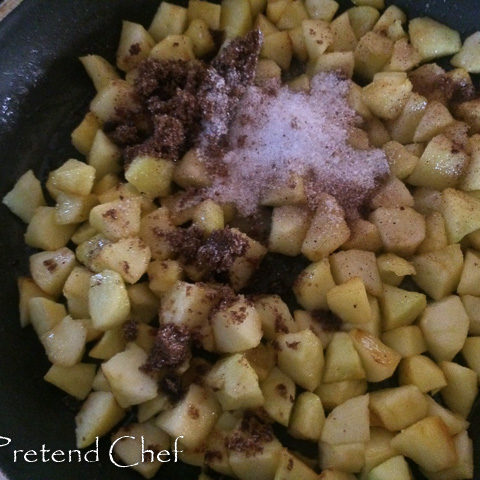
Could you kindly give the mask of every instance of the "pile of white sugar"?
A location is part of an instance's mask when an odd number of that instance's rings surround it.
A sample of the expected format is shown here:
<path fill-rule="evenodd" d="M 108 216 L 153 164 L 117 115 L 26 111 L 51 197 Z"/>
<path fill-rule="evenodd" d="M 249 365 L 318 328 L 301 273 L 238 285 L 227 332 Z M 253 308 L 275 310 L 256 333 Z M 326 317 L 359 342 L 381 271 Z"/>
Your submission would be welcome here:
<path fill-rule="evenodd" d="M 389 167 L 383 151 L 379 149 L 357 150 L 348 144 L 349 133 L 359 119 L 346 101 L 351 82 L 329 73 L 316 75 L 312 80 L 310 93 L 293 92 L 287 87 L 282 87 L 273 93 L 254 86 L 249 87 L 239 106 L 229 132 L 229 149 L 222 159 L 226 168 L 222 169 L 223 175 L 214 176 L 213 185 L 206 191 L 206 196 L 221 202 L 234 202 L 242 215 L 250 215 L 256 211 L 265 192 L 272 188 L 280 188 L 288 183 L 293 173 L 302 177 L 305 182 L 310 205 L 315 204 L 315 198 L 321 191 L 333 195 L 347 211 L 356 211 L 378 186 L 380 180 L 389 174 Z"/>

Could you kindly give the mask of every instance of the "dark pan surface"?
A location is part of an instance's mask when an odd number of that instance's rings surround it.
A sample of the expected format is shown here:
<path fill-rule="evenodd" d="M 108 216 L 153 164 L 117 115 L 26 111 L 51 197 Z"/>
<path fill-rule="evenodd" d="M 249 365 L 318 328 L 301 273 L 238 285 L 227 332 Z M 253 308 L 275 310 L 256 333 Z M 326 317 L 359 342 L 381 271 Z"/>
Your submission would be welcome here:
<path fill-rule="evenodd" d="M 18 8 L 0 23 L 0 198 L 8 191 L 20 175 L 31 167 L 43 181 L 49 170 L 77 154 L 70 144 L 70 133 L 82 117 L 95 91 L 75 57 L 88 53 L 99 53 L 112 61 L 123 18 L 147 25 L 158 5 L 158 0 L 25 0 Z M 13 445 L 0 449 L 0 466 L 11 480 L 102 479 L 121 479 L 141 478 L 135 473 L 114 467 L 109 461 L 107 452 L 102 452 L 99 463 L 66 464 L 12 462 L 12 448 L 39 450 L 43 443 L 52 450 L 74 448 L 74 408 L 59 391 L 41 380 L 49 366 L 42 349 L 30 328 L 21 331 L 18 323 L 16 277 L 27 271 L 27 256 L 30 252 L 23 245 L 24 225 L 4 208 L 0 206 L 0 276 L 2 283 L 0 294 L 0 343 L 1 349 L 0 372 L 0 436 L 13 438 Z M 406 9 L 411 16 L 428 15 L 457 29 L 465 36 L 480 28 L 480 11 L 477 0 L 396 0 L 395 4 Z M 195 478 L 196 469 L 170 464 L 159 472 L 158 479 Z M 476 444 L 476 480 L 480 479 L 480 407 L 478 403 L 472 415 L 471 434 Z"/>

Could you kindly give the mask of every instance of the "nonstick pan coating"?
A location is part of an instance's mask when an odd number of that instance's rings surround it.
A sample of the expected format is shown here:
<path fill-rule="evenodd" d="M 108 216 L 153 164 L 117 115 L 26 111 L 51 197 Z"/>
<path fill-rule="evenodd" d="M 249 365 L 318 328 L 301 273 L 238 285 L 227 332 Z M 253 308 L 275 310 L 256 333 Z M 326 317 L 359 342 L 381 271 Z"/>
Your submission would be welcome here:
<path fill-rule="evenodd" d="M 0 197 L 9 191 L 18 177 L 31 167 L 43 181 L 51 169 L 77 154 L 70 143 L 70 133 L 84 115 L 95 92 L 76 57 L 83 54 L 98 53 L 113 61 L 123 18 L 147 25 L 158 5 L 158 0 L 24 0 L 22 4 L 0 23 Z M 66 464 L 12 462 L 12 448 L 40 450 L 42 443 L 52 450 L 74 448 L 74 422 L 75 408 L 59 390 L 44 382 L 42 378 L 48 369 L 48 361 L 31 328 L 20 329 L 18 318 L 18 301 L 16 277 L 27 272 L 27 259 L 31 251 L 23 245 L 24 225 L 4 208 L 0 207 L 0 277 L 2 282 L 0 294 L 0 435 L 14 439 L 11 446 L 0 449 L 0 467 L 11 480 L 78 480 L 131 479 L 140 478 L 135 472 L 115 467 L 108 459 L 108 454 L 103 450 L 99 462 Z M 478 0 L 396 0 L 395 4 L 405 9 L 410 17 L 428 15 L 460 31 L 463 38 L 480 28 L 480 11 Z M 470 418 L 472 425 L 470 432 L 475 444 L 476 480 L 480 480 L 480 407 L 478 402 Z M 155 478 L 167 479 L 180 478 L 196 478 L 198 470 L 187 466 L 166 464 Z M 351 5 L 348 1 L 340 2 L 344 8 Z"/>

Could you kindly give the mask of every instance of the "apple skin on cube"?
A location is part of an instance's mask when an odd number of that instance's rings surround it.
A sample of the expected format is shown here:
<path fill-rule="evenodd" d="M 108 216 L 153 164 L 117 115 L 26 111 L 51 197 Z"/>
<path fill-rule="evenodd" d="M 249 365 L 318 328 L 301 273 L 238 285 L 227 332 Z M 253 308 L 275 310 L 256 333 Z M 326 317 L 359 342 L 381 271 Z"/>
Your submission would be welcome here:
<path fill-rule="evenodd" d="M 264 402 L 263 394 L 259 386 L 257 374 L 243 354 L 235 354 L 224 358 L 217 362 L 207 376 L 206 382 L 211 387 L 224 410 L 229 410 L 255 408 L 262 406 Z"/>

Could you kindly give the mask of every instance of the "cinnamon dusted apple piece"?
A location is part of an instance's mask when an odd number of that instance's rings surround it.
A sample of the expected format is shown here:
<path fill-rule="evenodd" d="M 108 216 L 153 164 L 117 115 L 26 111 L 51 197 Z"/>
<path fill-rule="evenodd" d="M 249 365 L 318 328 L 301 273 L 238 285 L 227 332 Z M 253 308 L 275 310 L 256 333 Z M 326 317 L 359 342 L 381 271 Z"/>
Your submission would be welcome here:
<path fill-rule="evenodd" d="M 327 292 L 336 285 L 331 272 L 329 260 L 326 258 L 318 262 L 313 263 L 303 270 L 294 282 L 293 289 L 297 300 L 300 305 L 307 310 L 325 310 L 328 308 L 327 299 Z"/>
<path fill-rule="evenodd" d="M 207 438 L 221 412 L 221 408 L 213 393 L 209 390 L 196 384 L 191 384 L 185 396 L 172 408 L 161 413 L 155 420 L 155 425 L 159 427 L 171 436 L 175 438 L 182 436 L 182 444 L 189 448 L 196 448 Z"/>
<path fill-rule="evenodd" d="M 346 241 L 347 241 L 350 235 L 350 231 L 346 222 L 344 212 L 334 197 L 326 194 L 321 194 L 318 199 L 318 206 L 311 221 L 311 223 L 302 246 L 302 253 L 308 258 L 313 261 L 318 261 L 325 257 L 334 251 Z"/>
<path fill-rule="evenodd" d="M 277 367 L 273 367 L 266 379 L 260 384 L 265 401 L 263 407 L 271 418 L 282 425 L 288 426 L 294 404 L 296 392 L 296 387 L 294 381 Z"/>
<path fill-rule="evenodd" d="M 119 69 L 128 72 L 137 66 L 143 59 L 147 57 L 150 51 L 155 44 L 155 41 L 142 25 L 133 22 L 123 21 L 121 34 L 116 54 L 117 65 Z"/>
<path fill-rule="evenodd" d="M 323 346 L 320 340 L 310 329 L 298 332 L 281 334 L 276 338 L 275 343 L 277 349 L 278 365 L 281 370 L 288 375 L 299 385 L 307 390 L 312 391 L 316 389 L 320 383 L 324 366 Z"/>
<path fill-rule="evenodd" d="M 227 411 L 241 409 L 257 408 L 264 404 L 264 398 L 259 385 L 259 380 L 257 375 L 245 356 L 240 354 L 233 354 L 218 361 L 211 369 L 206 378 L 206 383 L 214 392 L 223 409 Z"/>
<path fill-rule="evenodd" d="M 425 238 L 425 221 L 423 216 L 410 207 L 389 208 L 379 207 L 370 216 L 370 220 L 378 227 L 381 239 L 385 249 L 389 252 L 404 256 L 412 255 Z"/>
<path fill-rule="evenodd" d="M 252 303 L 242 296 L 237 296 L 221 305 L 212 316 L 210 322 L 213 332 L 217 351 L 231 353 L 244 351 L 257 346 L 260 342 L 262 335 L 262 330 L 260 317 Z"/>

